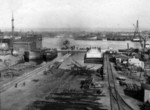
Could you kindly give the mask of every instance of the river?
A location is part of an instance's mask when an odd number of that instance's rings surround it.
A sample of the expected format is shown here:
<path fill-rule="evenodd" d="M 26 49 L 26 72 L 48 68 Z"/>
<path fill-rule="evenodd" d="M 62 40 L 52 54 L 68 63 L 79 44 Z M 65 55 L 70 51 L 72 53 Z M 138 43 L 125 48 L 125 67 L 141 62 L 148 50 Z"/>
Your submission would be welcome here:
<path fill-rule="evenodd" d="M 101 49 L 104 49 L 111 48 L 115 50 L 121 49 L 125 49 L 127 48 L 127 44 L 129 44 L 129 47 L 136 48 L 141 48 L 140 44 L 139 42 L 123 41 L 109 41 L 105 40 L 107 41 L 97 40 L 76 40 L 69 38 L 51 38 L 45 37 L 44 36 L 43 41 L 42 43 L 43 47 L 52 48 L 60 48 L 62 44 L 62 42 L 66 40 L 67 39 L 69 40 L 71 45 L 76 45 L 74 46 L 82 48 L 87 47 L 101 47 Z"/>

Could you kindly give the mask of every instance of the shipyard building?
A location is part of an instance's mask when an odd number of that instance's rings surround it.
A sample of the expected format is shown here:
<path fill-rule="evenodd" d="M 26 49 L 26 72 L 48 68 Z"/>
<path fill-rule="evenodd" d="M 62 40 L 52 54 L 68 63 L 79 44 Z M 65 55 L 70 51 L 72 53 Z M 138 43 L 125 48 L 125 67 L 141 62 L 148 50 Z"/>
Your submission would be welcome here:
<path fill-rule="evenodd" d="M 36 51 L 41 50 L 42 46 L 42 35 L 37 35 L 36 34 L 32 35 L 23 37 L 17 37 L 14 39 L 13 46 L 14 52 L 16 52 L 20 54 L 22 54 L 26 51 Z"/>

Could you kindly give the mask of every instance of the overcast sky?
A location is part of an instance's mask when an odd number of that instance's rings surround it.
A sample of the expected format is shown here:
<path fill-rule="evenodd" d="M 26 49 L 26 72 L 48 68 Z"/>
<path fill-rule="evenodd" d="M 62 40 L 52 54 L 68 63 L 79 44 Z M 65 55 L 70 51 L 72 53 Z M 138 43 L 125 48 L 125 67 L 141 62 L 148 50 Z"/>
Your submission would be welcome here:
<path fill-rule="evenodd" d="M 0 0 L 0 28 L 7 27 L 5 28 L 10 28 L 11 26 L 11 16 L 12 10 L 13 10 L 15 21 L 15 28 L 69 28 L 133 28 L 133 24 L 135 23 L 138 18 L 139 20 L 141 29 L 142 28 L 150 28 L 150 0 Z"/>

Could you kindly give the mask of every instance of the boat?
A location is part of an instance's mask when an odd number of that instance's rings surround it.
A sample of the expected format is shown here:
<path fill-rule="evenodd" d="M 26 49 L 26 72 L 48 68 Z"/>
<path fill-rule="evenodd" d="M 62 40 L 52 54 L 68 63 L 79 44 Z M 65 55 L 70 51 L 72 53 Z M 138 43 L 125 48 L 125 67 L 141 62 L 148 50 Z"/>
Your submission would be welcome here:
<path fill-rule="evenodd" d="M 134 38 L 130 41 L 135 42 L 141 42 L 141 39 L 139 38 Z"/>
<path fill-rule="evenodd" d="M 84 63 L 93 63 L 97 64 L 102 63 L 103 59 L 103 53 L 102 53 L 100 48 L 93 48 L 89 49 L 86 53 L 84 57 Z"/>
<path fill-rule="evenodd" d="M 24 60 L 27 62 L 32 61 L 43 60 L 42 55 L 42 54 L 41 50 L 37 50 L 33 51 L 25 51 L 24 54 Z"/>
<path fill-rule="evenodd" d="M 47 49 L 43 51 L 43 61 L 47 61 L 45 62 L 50 61 L 57 57 L 58 53 L 57 55 L 57 50 L 55 49 Z"/>

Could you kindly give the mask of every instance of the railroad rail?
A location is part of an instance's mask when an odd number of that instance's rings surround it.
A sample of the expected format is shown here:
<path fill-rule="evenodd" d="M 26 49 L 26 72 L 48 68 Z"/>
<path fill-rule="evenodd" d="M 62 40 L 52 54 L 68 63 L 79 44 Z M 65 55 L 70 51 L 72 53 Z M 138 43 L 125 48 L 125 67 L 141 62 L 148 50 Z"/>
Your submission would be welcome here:
<path fill-rule="evenodd" d="M 48 66 L 53 65 L 51 64 L 55 62 L 53 61 L 57 61 L 61 63 L 72 54 L 67 54 L 65 55 L 61 58 L 54 60 L 51 62 L 45 63 L 47 64 L 42 65 L 38 68 L 37 68 L 34 70 L 27 73 L 25 73 L 19 77 L 18 77 L 15 79 L 14 80 L 2 85 L 0 88 L 0 93 L 4 92 L 5 91 L 13 86 L 17 83 L 21 82 L 30 77 L 31 77 L 36 74 L 45 70 Z"/>
<path fill-rule="evenodd" d="M 114 75 L 113 71 L 112 66 L 109 60 L 109 56 L 107 55 L 105 55 L 104 58 L 106 61 L 107 67 L 106 65 L 107 69 L 107 74 L 109 87 L 110 93 L 110 100 L 111 110 L 135 110 L 129 106 L 124 100 L 118 92 L 116 88 L 115 78 Z"/>

